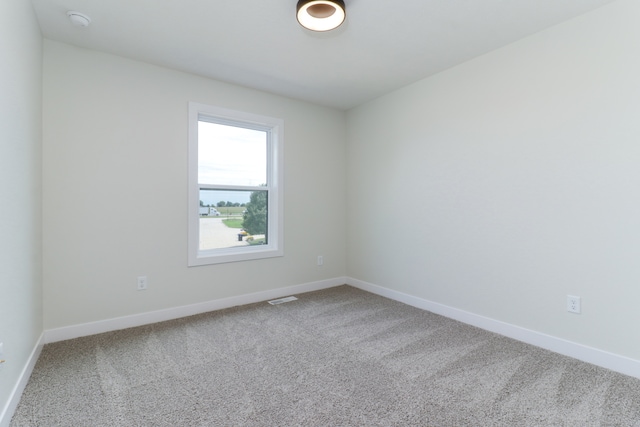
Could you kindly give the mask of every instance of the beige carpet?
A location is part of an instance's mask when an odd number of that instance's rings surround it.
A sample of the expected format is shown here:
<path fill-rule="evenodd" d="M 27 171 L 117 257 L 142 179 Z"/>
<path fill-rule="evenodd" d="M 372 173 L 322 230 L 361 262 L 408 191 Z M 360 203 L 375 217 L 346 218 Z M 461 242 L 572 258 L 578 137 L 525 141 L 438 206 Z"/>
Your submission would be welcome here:
<path fill-rule="evenodd" d="M 346 286 L 336 288 L 298 295 L 300 300 L 279 305 L 255 304 L 162 323 L 52 344 L 45 346 L 10 426 L 449 426 L 640 426 L 640 381 L 555 354 Z"/>

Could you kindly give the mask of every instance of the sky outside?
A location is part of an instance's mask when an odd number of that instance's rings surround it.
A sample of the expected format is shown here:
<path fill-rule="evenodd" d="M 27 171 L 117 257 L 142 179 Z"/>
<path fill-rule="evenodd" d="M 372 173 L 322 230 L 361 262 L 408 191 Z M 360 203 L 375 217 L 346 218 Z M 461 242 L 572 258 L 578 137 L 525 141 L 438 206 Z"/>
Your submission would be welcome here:
<path fill-rule="evenodd" d="M 198 182 L 202 184 L 247 186 L 258 186 L 267 183 L 267 135 L 265 131 L 250 129 L 199 121 L 198 126 Z M 230 201 L 234 203 L 248 203 L 251 191 L 236 191 L 200 190 L 200 199 L 207 205 L 215 205 L 220 201 Z"/>

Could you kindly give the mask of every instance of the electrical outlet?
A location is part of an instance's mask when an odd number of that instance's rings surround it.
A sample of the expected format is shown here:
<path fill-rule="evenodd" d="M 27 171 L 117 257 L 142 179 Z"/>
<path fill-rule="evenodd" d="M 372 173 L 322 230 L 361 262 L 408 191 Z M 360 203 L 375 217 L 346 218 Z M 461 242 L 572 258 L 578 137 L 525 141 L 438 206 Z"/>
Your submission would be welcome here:
<path fill-rule="evenodd" d="M 567 295 L 567 311 L 570 312 L 578 314 L 581 313 L 581 298 L 577 296 L 575 296 Z"/>
<path fill-rule="evenodd" d="M 322 254 L 321 256 L 320 254 L 317 258 L 317 264 L 318 266 L 322 266 L 324 262 Z"/>
<path fill-rule="evenodd" d="M 137 290 L 146 290 L 148 286 L 147 276 L 139 276 L 137 279 Z"/>

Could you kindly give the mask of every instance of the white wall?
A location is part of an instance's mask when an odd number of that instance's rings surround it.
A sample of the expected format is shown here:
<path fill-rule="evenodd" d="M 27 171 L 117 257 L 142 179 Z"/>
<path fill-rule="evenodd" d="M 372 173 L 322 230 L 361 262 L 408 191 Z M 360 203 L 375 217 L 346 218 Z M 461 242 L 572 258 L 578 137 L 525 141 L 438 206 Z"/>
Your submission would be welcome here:
<path fill-rule="evenodd" d="M 46 40 L 44 47 L 44 137 L 43 141 L 44 185 L 44 329 L 51 329 L 152 311 L 344 276 L 346 272 L 345 184 L 345 113 L 138 62 Z M 285 236 L 285 257 L 245 262 L 187 268 L 187 108 L 189 100 L 284 119 L 285 123 Z M 148 275 L 149 290 L 136 292 L 136 276 Z M 324 267 L 316 267 L 316 255 L 324 255 Z"/>
<path fill-rule="evenodd" d="M 394 92 L 348 113 L 348 275 L 359 280 L 592 347 L 640 360 L 640 340 L 636 339 L 640 319 L 640 33 L 640 2 L 622 0 Z M 582 296 L 583 312 L 580 316 L 565 312 L 566 294 Z"/>
<path fill-rule="evenodd" d="M 41 240 L 41 108 L 42 86 L 41 82 L 42 40 L 30 1 L 1 1 L 0 6 L 0 112 L 0 342 L 4 342 L 4 355 L 0 359 L 6 359 L 6 363 L 0 366 L 0 421 L 23 371 L 42 333 Z"/>

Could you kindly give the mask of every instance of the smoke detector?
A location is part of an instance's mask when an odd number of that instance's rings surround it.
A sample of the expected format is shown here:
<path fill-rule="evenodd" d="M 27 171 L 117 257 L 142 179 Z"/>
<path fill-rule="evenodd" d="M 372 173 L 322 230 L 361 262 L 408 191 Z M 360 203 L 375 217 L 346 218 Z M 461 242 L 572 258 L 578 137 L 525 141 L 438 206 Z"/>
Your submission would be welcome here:
<path fill-rule="evenodd" d="M 69 19 L 74 26 L 83 27 L 88 27 L 91 22 L 91 19 L 86 15 L 79 12 L 73 11 L 68 11 L 66 15 L 70 18 Z"/>

